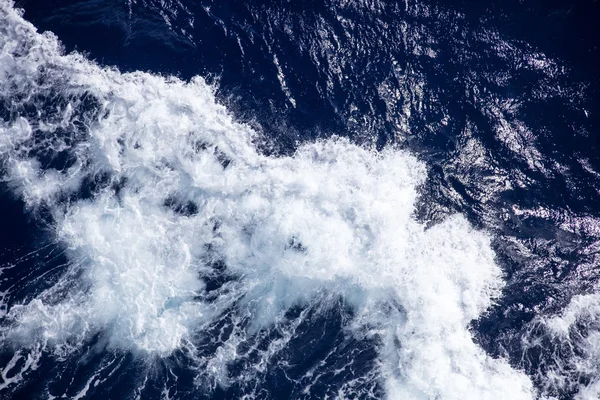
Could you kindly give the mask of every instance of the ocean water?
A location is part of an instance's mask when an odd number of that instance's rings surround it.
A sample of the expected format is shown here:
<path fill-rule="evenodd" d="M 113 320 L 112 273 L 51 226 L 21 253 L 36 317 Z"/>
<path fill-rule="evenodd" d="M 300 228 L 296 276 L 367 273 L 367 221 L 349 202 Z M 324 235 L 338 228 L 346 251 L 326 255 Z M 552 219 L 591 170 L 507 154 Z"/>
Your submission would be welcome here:
<path fill-rule="evenodd" d="M 169 0 L 0 0 L 0 352 L 0 398 L 22 399 L 600 399 L 600 165 L 598 131 L 599 50 L 596 2 L 357 1 L 259 2 Z"/>

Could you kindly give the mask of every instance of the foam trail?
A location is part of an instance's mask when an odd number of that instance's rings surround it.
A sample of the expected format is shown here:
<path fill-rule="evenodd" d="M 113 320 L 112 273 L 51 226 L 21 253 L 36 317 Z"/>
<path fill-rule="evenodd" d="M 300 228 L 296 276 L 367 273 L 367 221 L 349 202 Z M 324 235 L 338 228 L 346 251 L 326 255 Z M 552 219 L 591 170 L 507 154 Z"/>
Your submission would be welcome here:
<path fill-rule="evenodd" d="M 388 149 L 378 154 L 340 139 L 303 145 L 292 157 L 274 158 L 258 154 L 253 143 L 260 137 L 247 126 L 235 122 L 224 107 L 215 101 L 213 89 L 198 77 L 189 82 L 137 72 L 126 74 L 100 67 L 77 54 L 63 55 L 54 35 L 37 33 L 6 0 L 0 0 L 0 99 L 8 110 L 0 126 L 0 146 L 6 181 L 33 212 L 45 208 L 51 215 L 53 233 L 66 250 L 70 263 L 61 280 L 29 301 L 11 305 L 2 323 L 2 342 L 18 351 L 37 345 L 64 357 L 85 345 L 96 333 L 104 334 L 106 347 L 144 357 L 165 357 L 184 347 L 194 354 L 208 326 L 229 312 L 235 330 L 212 355 L 199 357 L 200 375 L 213 376 L 222 386 L 229 383 L 227 366 L 238 357 L 238 344 L 267 328 L 285 322 L 288 309 L 301 304 L 321 313 L 334 306 L 336 298 L 343 297 L 356 313 L 346 335 L 378 339 L 380 373 L 389 398 L 420 399 L 525 399 L 534 396 L 530 380 L 502 359 L 492 359 L 473 343 L 468 327 L 499 294 L 503 282 L 486 234 L 473 230 L 462 216 L 455 216 L 427 230 L 412 217 L 418 187 L 427 175 L 424 165 L 406 152 Z M 269 345 L 256 369 L 289 343 L 295 324 L 290 322 L 282 339 Z M 214 285 L 215 276 L 228 276 L 228 280 Z"/>

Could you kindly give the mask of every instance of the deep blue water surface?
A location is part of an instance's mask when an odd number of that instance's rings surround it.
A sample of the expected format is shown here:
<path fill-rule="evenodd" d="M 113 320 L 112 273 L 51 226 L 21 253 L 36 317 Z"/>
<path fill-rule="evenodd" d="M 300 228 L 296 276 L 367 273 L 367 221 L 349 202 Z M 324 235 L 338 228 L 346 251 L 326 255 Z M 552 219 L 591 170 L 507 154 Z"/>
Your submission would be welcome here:
<path fill-rule="evenodd" d="M 495 303 L 468 327 L 474 341 L 491 358 L 502 358 L 532 381 L 534 397 L 568 399 L 584 395 L 600 378 L 596 335 L 600 335 L 600 302 L 589 301 L 571 321 L 565 337 L 552 334 L 543 320 L 566 313 L 576 296 L 596 296 L 600 275 L 600 91 L 600 5 L 595 1 L 326 1 L 82 0 L 23 0 L 16 3 L 40 32 L 53 31 L 68 52 L 76 51 L 103 66 L 114 66 L 122 72 L 143 71 L 188 81 L 198 74 L 215 87 L 215 97 L 237 120 L 248 124 L 266 138 L 255 144 L 262 153 L 284 158 L 303 144 L 337 136 L 380 151 L 392 147 L 407 150 L 427 166 L 427 179 L 419 186 L 414 218 L 430 228 L 459 212 L 475 227 L 488 233 L 505 285 Z M 182 348 L 154 363 L 155 355 L 144 357 L 103 346 L 103 331 L 84 339 L 85 345 L 61 358 L 46 352 L 37 369 L 27 371 L 19 382 L 0 389 L 0 395 L 17 399 L 83 395 L 87 398 L 189 399 L 194 398 L 334 398 L 343 392 L 351 398 L 384 398 L 391 393 L 380 378 L 377 337 L 348 338 L 346 330 L 357 311 L 342 295 L 325 311 L 303 304 L 294 304 L 284 313 L 295 334 L 265 365 L 259 364 L 264 351 L 287 334 L 288 327 L 265 328 L 241 343 L 227 368 L 228 386 L 200 376 L 195 365 Z M 27 211 L 11 177 L 1 187 L 0 265 L 19 265 L 3 273 L 0 292 L 10 292 L 3 309 L 30 302 L 68 273 L 64 244 L 52 237 L 55 214 L 41 206 Z M 211 357 L 239 326 L 226 313 L 206 328 L 195 358 Z M 1 97 L 0 115 L 6 127 L 22 116 L 29 118 L 73 100 L 50 96 L 36 100 L 34 112 L 14 106 L 10 97 Z M 60 204 L 95 199 L 96 193 L 115 184 L 107 177 L 87 181 Z M 49 169 L 63 170 L 76 162 L 54 148 L 45 155 L 43 142 L 32 154 Z M 217 261 L 204 296 L 235 279 Z M 4 332 L 0 365 L 7 365 L 17 349 Z M 95 100 L 79 100 L 81 122 L 100 109 Z M 181 214 L 198 214 L 196 204 L 172 206 Z M 413 398 L 455 398 L 433 391 Z M 248 369 L 261 370 L 250 382 L 244 376 Z M 293 239 L 288 246 L 304 251 Z M 6 333 L 14 320 L 5 319 Z M 70 126 L 63 135 L 74 135 Z"/>

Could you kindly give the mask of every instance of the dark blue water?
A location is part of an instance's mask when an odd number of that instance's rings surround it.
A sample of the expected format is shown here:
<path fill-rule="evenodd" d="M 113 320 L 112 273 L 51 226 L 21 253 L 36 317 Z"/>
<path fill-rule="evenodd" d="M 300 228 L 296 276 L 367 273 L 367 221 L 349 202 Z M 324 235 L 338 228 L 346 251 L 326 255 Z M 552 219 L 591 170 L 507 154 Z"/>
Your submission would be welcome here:
<path fill-rule="evenodd" d="M 599 312 L 587 310 L 569 328 L 567 337 L 552 336 L 539 320 L 561 314 L 578 295 L 595 296 L 600 275 L 600 142 L 599 138 L 600 92 L 600 5 L 595 1 L 407 2 L 367 1 L 248 2 L 234 1 L 172 1 L 24 0 L 16 3 L 40 32 L 51 31 L 62 41 L 66 52 L 77 51 L 103 66 L 114 66 L 122 72 L 142 71 L 189 80 L 198 74 L 216 86 L 216 97 L 233 115 L 271 139 L 257 144 L 262 154 L 291 155 L 301 144 L 337 136 L 380 150 L 395 146 L 409 151 L 428 166 L 427 180 L 420 187 L 415 219 L 431 227 L 458 212 L 474 226 L 489 233 L 505 284 L 500 297 L 480 318 L 469 323 L 474 342 L 493 358 L 502 358 L 529 377 L 539 398 L 575 399 L 600 378 L 593 344 L 600 327 Z M 100 381 L 85 391 L 85 398 L 228 398 L 334 398 L 347 383 L 354 382 L 351 398 L 384 398 L 387 392 L 378 375 L 377 339 L 348 340 L 344 331 L 355 310 L 341 298 L 324 314 L 302 304 L 289 308 L 289 321 L 300 321 L 290 342 L 252 382 L 245 381 L 244 370 L 255 368 L 262 351 L 281 338 L 285 329 L 265 329 L 238 348 L 240 357 L 228 363 L 229 386 L 201 381 L 184 348 L 173 352 L 148 370 L 147 361 L 118 350 L 91 351 L 103 338 L 103 333 L 88 339 L 85 347 L 59 361 L 45 353 L 39 367 L 0 392 L 7 398 L 75 397 L 93 375 Z M 6 265 L 24 257 L 19 267 L 5 274 L 2 288 L 10 287 L 10 301 L 5 307 L 28 302 L 60 280 L 68 261 L 48 230 L 54 218 L 42 209 L 26 214 L 22 201 L 7 181 L 1 199 L 0 264 Z M 233 329 L 226 316 L 208 327 L 197 357 L 213 355 Z M 89 198 L 108 184 L 86 181 L 74 196 L 79 200 Z M 27 112 L 13 108 L 4 97 L 0 115 L 7 124 Z M 68 169 L 69 155 L 50 154 L 45 169 Z M 219 289 L 231 277 L 219 273 L 207 284 Z M 93 101 L 81 103 L 80 114 L 93 113 L 98 106 Z M 5 366 L 16 350 L 7 344 L 0 359 Z M 37 103 L 50 110 L 60 100 L 45 99 Z M 547 377 L 558 371 L 562 376 L 560 385 Z M 182 213 L 195 214 L 194 209 L 178 209 Z"/>

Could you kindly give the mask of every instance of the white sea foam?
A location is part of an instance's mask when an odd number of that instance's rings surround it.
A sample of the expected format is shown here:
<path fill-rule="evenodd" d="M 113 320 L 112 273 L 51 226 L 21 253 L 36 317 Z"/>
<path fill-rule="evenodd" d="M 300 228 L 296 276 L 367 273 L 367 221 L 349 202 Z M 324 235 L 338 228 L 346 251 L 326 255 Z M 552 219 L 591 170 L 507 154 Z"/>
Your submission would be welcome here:
<path fill-rule="evenodd" d="M 473 341 L 467 325 L 484 311 L 498 295 L 503 282 L 486 234 L 472 229 L 464 218 L 457 215 L 427 230 L 412 217 L 418 188 L 427 173 L 424 165 L 406 152 L 388 149 L 378 154 L 340 139 L 303 145 L 293 156 L 276 158 L 259 154 L 252 143 L 259 136 L 248 127 L 238 123 L 215 100 L 212 89 L 200 77 L 188 82 L 138 72 L 126 74 L 100 67 L 77 54 L 63 55 L 55 36 L 37 33 L 5 0 L 0 0 L 0 98 L 14 100 L 15 110 L 32 99 L 56 96 L 67 100 L 57 105 L 57 117 L 21 116 L 0 124 L 0 147 L 9 183 L 33 211 L 44 205 L 51 210 L 56 237 L 67 250 L 71 264 L 63 280 L 30 301 L 11 307 L 6 316 L 1 341 L 17 349 L 40 345 L 51 351 L 67 353 L 101 331 L 111 348 L 144 356 L 162 357 L 183 346 L 193 349 L 196 336 L 225 312 L 251 317 L 251 326 L 239 326 L 210 359 L 198 361 L 207 368 L 200 373 L 215 376 L 227 384 L 227 364 L 236 358 L 239 339 L 280 322 L 290 307 L 342 296 L 357 312 L 347 335 L 379 337 L 381 372 L 390 399 L 525 399 L 534 396 L 530 380 L 503 360 L 490 358 Z M 46 168 L 32 154 L 46 146 L 70 151 L 78 159 L 62 172 Z M 214 275 L 213 262 L 222 261 L 233 280 L 217 290 L 214 300 L 204 298 L 205 278 Z M 77 191 L 86 178 L 108 176 L 109 182 L 92 197 L 66 203 L 64 195 Z M 76 121 L 86 126 L 85 134 L 68 144 L 61 129 L 74 130 Z M 77 113 L 84 94 L 97 99 L 96 113 Z M 265 360 L 288 341 L 285 337 L 265 351 Z M 31 138 L 47 138 L 36 145 Z"/>
<path fill-rule="evenodd" d="M 567 391 L 577 393 L 575 398 L 579 400 L 592 400 L 600 397 L 600 365 L 598 361 L 600 357 L 600 293 L 575 296 L 567 307 L 558 314 L 550 317 L 543 316 L 536 319 L 530 326 L 530 331 L 523 339 L 525 351 L 535 350 L 544 351 L 552 354 L 541 361 L 539 377 L 543 382 L 545 391 L 549 392 L 558 391 Z"/>

